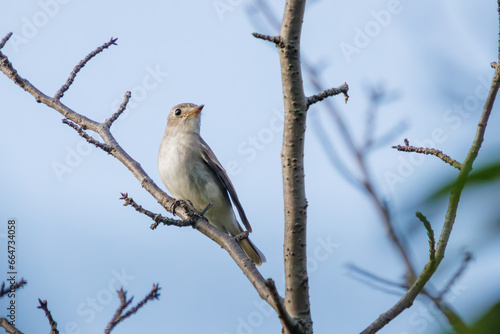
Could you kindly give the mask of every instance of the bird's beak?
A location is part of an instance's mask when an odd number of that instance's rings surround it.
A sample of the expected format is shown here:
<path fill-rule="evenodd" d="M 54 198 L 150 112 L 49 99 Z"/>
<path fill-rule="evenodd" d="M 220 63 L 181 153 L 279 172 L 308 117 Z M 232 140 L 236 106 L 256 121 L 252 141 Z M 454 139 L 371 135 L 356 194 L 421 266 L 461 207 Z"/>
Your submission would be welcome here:
<path fill-rule="evenodd" d="M 194 114 L 200 114 L 204 106 L 203 104 L 199 106 L 191 112 Z"/>
<path fill-rule="evenodd" d="M 205 105 L 201 105 L 181 116 L 182 117 L 188 117 L 193 115 L 197 115 L 200 114 L 204 106 Z"/>

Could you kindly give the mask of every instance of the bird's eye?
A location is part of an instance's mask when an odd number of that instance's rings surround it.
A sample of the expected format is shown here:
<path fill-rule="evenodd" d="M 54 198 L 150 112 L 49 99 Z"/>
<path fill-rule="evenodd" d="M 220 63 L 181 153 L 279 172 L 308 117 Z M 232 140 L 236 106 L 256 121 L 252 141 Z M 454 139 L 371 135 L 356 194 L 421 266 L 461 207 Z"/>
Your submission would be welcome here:
<path fill-rule="evenodd" d="M 179 109 L 176 109 L 175 111 L 175 115 L 178 116 L 183 112 Z"/>

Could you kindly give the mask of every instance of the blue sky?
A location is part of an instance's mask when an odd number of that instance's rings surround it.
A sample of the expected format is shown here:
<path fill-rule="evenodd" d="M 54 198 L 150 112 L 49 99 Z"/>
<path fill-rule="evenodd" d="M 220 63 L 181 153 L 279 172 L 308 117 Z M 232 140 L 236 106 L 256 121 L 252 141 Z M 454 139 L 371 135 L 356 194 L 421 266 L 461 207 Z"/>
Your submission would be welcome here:
<path fill-rule="evenodd" d="M 280 157 L 283 108 L 278 54 L 272 44 L 251 37 L 251 32 L 278 34 L 264 19 L 252 15 L 252 0 L 137 2 L 119 1 L 32 0 L 8 3 L 0 13 L 0 36 L 15 32 L 3 51 L 22 75 L 48 95 L 54 95 L 76 64 L 88 53 L 114 36 L 119 43 L 94 58 L 80 73 L 61 102 L 98 122 L 110 117 L 128 90 L 133 95 L 127 111 L 111 128 L 121 145 L 163 189 L 156 167 L 157 152 L 171 106 L 184 102 L 203 104 L 202 135 L 228 170 L 253 228 L 252 239 L 269 260 L 260 270 L 265 277 L 273 277 L 283 293 L 283 219 Z M 279 322 L 227 254 L 200 233 L 188 228 L 163 227 L 151 232 L 149 219 L 122 205 L 119 192 L 126 192 L 139 203 L 154 212 L 164 212 L 126 168 L 116 160 L 84 142 L 72 129 L 61 123 L 62 116 L 34 99 L 2 75 L 0 79 L 0 108 L 2 112 L 0 194 L 1 245 L 5 245 L 7 219 L 16 218 L 18 226 L 18 270 L 30 284 L 17 295 L 19 328 L 27 333 L 49 327 L 42 311 L 36 309 L 37 298 L 46 299 L 62 333 L 89 333 L 103 330 L 119 304 L 114 292 L 121 285 L 139 301 L 157 281 L 162 288 L 161 298 L 115 329 L 115 333 L 137 333 L 147 326 L 148 331 L 166 333 L 268 333 L 280 331 Z M 384 87 L 398 98 L 380 107 L 375 135 L 380 137 L 399 124 L 405 125 L 396 136 L 369 155 L 370 169 L 378 187 L 392 207 L 398 228 L 410 242 L 411 255 L 420 270 L 428 256 L 425 229 L 415 226 L 414 211 L 423 209 L 439 232 L 446 208 L 445 201 L 426 208 L 419 203 L 434 189 L 456 175 L 456 171 L 434 157 L 411 157 L 390 148 L 408 138 L 412 144 L 434 145 L 459 161 L 466 157 L 493 71 L 488 64 L 497 57 L 498 24 L 495 1 L 443 1 L 432 4 L 408 0 L 337 2 L 315 0 L 306 7 L 301 52 L 320 71 L 324 89 L 348 82 L 351 97 L 347 105 L 340 96 L 332 99 L 359 143 L 363 137 L 370 86 Z M 317 122 L 326 126 L 328 138 L 349 169 L 358 174 L 326 109 L 319 104 L 310 109 L 306 148 L 306 176 L 308 201 L 311 298 L 314 325 L 317 332 L 357 333 L 396 302 L 398 297 L 375 289 L 352 278 L 345 264 L 352 263 L 390 279 L 401 280 L 404 269 L 388 240 L 375 210 L 364 194 L 352 187 L 330 162 L 315 131 Z M 488 236 L 498 187 L 465 191 L 445 261 L 432 282 L 439 289 L 458 268 L 465 249 L 473 252 L 475 259 L 447 298 L 468 322 L 500 298 L 498 257 L 500 249 Z M 424 298 L 380 333 L 407 333 L 438 332 L 447 323 Z M 500 142 L 498 108 L 494 109 L 478 165 L 497 159 Z M 285 1 L 275 1 L 271 7 L 280 19 Z M 304 76 L 306 95 L 317 93 Z"/>

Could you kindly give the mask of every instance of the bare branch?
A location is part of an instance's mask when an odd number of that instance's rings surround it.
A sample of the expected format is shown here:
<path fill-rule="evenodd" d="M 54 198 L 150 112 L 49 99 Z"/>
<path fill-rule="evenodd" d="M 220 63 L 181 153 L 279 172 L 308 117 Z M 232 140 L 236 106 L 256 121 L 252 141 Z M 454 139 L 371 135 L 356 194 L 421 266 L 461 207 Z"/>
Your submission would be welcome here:
<path fill-rule="evenodd" d="M 180 227 L 193 226 L 194 222 L 190 220 L 183 220 L 173 219 L 165 217 L 160 214 L 156 214 L 150 211 L 145 209 L 140 205 L 137 204 L 132 198 L 128 197 L 128 193 L 121 193 L 122 197 L 120 199 L 125 201 L 124 206 L 128 206 L 129 205 L 133 207 L 137 211 L 144 214 L 154 220 L 154 222 L 150 228 L 155 230 L 159 224 L 162 223 L 168 226 L 176 226 Z"/>
<path fill-rule="evenodd" d="M 269 41 L 275 44 L 279 47 L 281 47 L 283 44 L 282 38 L 279 36 L 271 36 L 254 32 L 254 33 L 251 34 L 256 38 L 264 40 Z"/>
<path fill-rule="evenodd" d="M 278 44 L 284 102 L 284 125 L 283 142 L 281 154 L 282 166 L 285 219 L 284 253 L 285 263 L 285 307 L 288 314 L 301 324 L 302 332 L 312 332 L 312 324 L 309 293 L 309 280 L 307 268 L 307 249 L 306 245 L 307 217 L 307 201 L 305 192 L 304 165 L 304 140 L 307 116 L 307 101 L 304 93 L 300 55 L 300 44 L 305 5 L 305 0 L 287 0 L 285 6 L 280 33 L 281 43 Z M 288 324 L 282 319 L 283 333 L 288 334 L 294 332 L 294 328 L 290 328 Z"/>
<path fill-rule="evenodd" d="M 353 272 L 359 274 L 364 280 L 355 276 L 352 277 L 359 281 L 378 290 L 399 296 L 403 293 L 399 289 L 403 289 L 406 290 L 410 287 L 408 283 L 400 283 L 386 279 L 382 277 L 369 272 L 353 264 L 349 264 L 348 267 Z M 435 297 L 425 290 L 422 290 L 421 294 L 429 298 L 448 320 L 453 329 L 457 331 L 463 330 L 467 328 L 466 324 L 463 321 L 451 307 L 442 298 L 442 296 Z M 399 288 L 396 291 L 387 287 L 392 287 Z M 376 285 L 375 283 L 380 283 L 380 285 Z"/>
<path fill-rule="evenodd" d="M 7 333 L 12 334 L 24 334 L 15 327 L 5 318 L 0 318 L 0 327 L 3 327 L 6 331 Z"/>
<path fill-rule="evenodd" d="M 274 280 L 268 278 L 265 282 L 266 286 L 269 290 L 272 298 L 277 306 L 278 310 L 277 311 L 278 315 L 282 322 L 286 324 L 286 328 L 291 329 L 292 332 L 299 331 L 300 325 L 296 320 L 289 315 L 285 308 L 283 304 L 283 298 L 281 298 L 277 290 Z"/>
<path fill-rule="evenodd" d="M 74 68 L 66 82 L 56 93 L 54 97 L 55 100 L 60 100 L 63 96 L 65 92 L 69 89 L 79 71 L 86 65 L 86 63 L 98 54 L 112 45 L 116 45 L 117 38 L 111 38 L 110 40 L 90 53 Z"/>
<path fill-rule="evenodd" d="M 27 283 L 27 281 L 23 278 L 14 284 L 14 286 L 13 288 L 10 284 L 8 288 L 5 287 L 5 282 L 2 282 L 2 284 L 0 288 L 0 298 L 12 291 L 12 290 L 16 291 L 19 289 L 24 287 Z"/>
<path fill-rule="evenodd" d="M 51 327 L 51 331 L 50 334 L 59 334 L 59 332 L 57 329 L 57 324 L 54 320 L 48 308 L 46 300 L 42 301 L 41 299 L 38 299 L 40 306 L 36 307 L 43 310 L 44 310 L 46 316 L 48 320 Z"/>
<path fill-rule="evenodd" d="M 139 303 L 124 314 L 123 313 L 126 308 L 132 303 L 133 297 L 127 300 L 126 293 L 122 288 L 117 292 L 119 296 L 120 300 L 120 304 L 115 314 L 112 319 L 108 324 L 106 329 L 104 333 L 107 334 L 111 333 L 115 326 L 137 312 L 140 308 L 144 306 L 148 301 L 158 299 L 160 295 L 159 292 L 160 288 L 158 284 L 153 284 L 153 288 Z"/>
<path fill-rule="evenodd" d="M 0 50 L 4 47 L 7 42 L 13 34 L 14 33 L 10 32 L 0 41 Z"/>
<path fill-rule="evenodd" d="M 131 96 L 131 92 L 129 91 L 127 91 L 124 97 L 124 99 L 118 110 L 109 118 L 103 123 L 103 126 L 105 126 L 109 128 L 112 124 L 124 111 L 125 110 Z"/>
<path fill-rule="evenodd" d="M 85 139 L 90 143 L 110 154 L 113 149 L 111 146 L 105 144 L 100 142 L 89 135 L 79 126 L 73 122 L 67 119 L 64 119 L 61 121 L 77 131 L 79 135 Z"/>
<path fill-rule="evenodd" d="M 321 101 L 327 98 L 328 97 L 337 95 L 341 93 L 344 94 L 345 98 L 345 103 L 347 103 L 349 97 L 348 93 L 349 87 L 347 83 L 345 83 L 340 86 L 336 88 L 332 88 L 330 89 L 324 90 L 318 94 L 312 96 L 307 98 L 307 108 L 313 104 Z"/>
<path fill-rule="evenodd" d="M 426 228 L 429 240 L 429 250 L 430 254 L 429 255 L 430 261 L 432 264 L 435 260 L 435 241 L 434 232 L 430 223 L 424 215 L 420 212 L 416 212 L 416 215 L 419 220 L 423 223 L 425 228 Z"/>
<path fill-rule="evenodd" d="M 399 151 L 420 153 L 428 155 L 432 155 L 436 156 L 445 162 L 456 168 L 460 170 L 462 168 L 462 164 L 443 153 L 443 152 L 433 148 L 427 148 L 410 146 L 408 139 L 404 138 L 405 146 L 399 145 L 391 147 Z"/>

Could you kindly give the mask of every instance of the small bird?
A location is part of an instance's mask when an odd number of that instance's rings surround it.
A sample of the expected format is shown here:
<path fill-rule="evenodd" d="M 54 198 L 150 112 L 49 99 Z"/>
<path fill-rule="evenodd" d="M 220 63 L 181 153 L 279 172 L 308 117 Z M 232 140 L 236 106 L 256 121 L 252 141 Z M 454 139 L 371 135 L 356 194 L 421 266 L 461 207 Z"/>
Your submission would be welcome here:
<path fill-rule="evenodd" d="M 201 123 L 200 114 L 204 106 L 190 103 L 182 103 L 173 107 L 169 114 L 166 129 L 160 144 L 158 160 L 158 168 L 161 180 L 175 199 L 188 201 L 199 213 L 209 205 L 213 205 L 204 214 L 211 225 L 232 236 L 238 235 L 244 231 L 236 219 L 232 204 L 236 207 L 242 221 L 248 232 L 252 231 L 251 227 L 236 193 L 235 189 L 225 170 L 209 146 L 200 136 L 200 127 Z M 267 260 L 263 253 L 247 238 L 238 240 L 238 244 L 255 265 L 260 265 Z"/>

